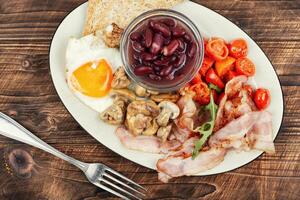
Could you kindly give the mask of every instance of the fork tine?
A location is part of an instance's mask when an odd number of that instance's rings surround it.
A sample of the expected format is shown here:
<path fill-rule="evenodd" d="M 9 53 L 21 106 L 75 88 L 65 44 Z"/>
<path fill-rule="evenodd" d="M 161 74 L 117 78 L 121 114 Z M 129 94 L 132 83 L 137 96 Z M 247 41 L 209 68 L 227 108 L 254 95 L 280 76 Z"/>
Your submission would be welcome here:
<path fill-rule="evenodd" d="M 127 200 L 131 200 L 129 198 L 113 190 L 109 188 L 104 185 L 101 184 L 97 182 L 93 184 L 95 184 L 95 185 L 101 188 L 106 191 L 111 193 L 121 198 Z"/>
<path fill-rule="evenodd" d="M 136 191 L 134 192 L 141 194 L 139 195 L 147 196 L 145 194 L 139 191 L 134 188 L 129 186 L 129 185 L 122 182 L 110 175 L 106 173 L 104 173 L 103 176 L 105 176 L 114 181 L 120 184 L 121 185 L 125 186 L 126 187 L 131 190 Z"/>
<path fill-rule="evenodd" d="M 98 179 L 101 181 L 113 187 L 118 190 L 124 192 L 122 193 L 126 193 L 126 194 L 131 196 L 139 200 L 143 200 L 142 199 L 136 196 L 120 187 L 104 179 Z"/>
<path fill-rule="evenodd" d="M 147 191 L 147 189 L 146 189 L 133 181 L 123 175 L 116 171 L 106 166 L 105 169 L 106 170 L 114 174 L 115 175 L 116 175 L 124 179 L 134 185 L 145 191 Z"/>

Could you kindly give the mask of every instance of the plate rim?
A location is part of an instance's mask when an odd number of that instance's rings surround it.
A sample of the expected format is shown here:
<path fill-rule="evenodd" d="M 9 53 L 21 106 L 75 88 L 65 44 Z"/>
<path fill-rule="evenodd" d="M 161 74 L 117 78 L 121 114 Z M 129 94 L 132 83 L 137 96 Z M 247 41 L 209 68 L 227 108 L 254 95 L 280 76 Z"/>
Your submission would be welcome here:
<path fill-rule="evenodd" d="M 75 10 L 84 4 L 88 4 L 88 1 L 81 3 L 77 6 L 71 10 L 64 16 L 55 29 L 54 33 L 52 35 L 50 40 L 51 40 L 48 50 L 48 62 L 50 74 L 51 81 L 54 88 L 55 88 L 55 92 L 59 98 L 60 101 L 64 107 L 80 127 L 92 137 L 104 146 L 118 155 L 140 166 L 145 167 L 149 169 L 154 170 L 154 169 L 148 167 L 140 164 L 134 161 L 123 156 L 117 152 L 110 148 L 109 148 L 104 144 L 98 140 L 91 134 L 77 121 L 73 115 L 67 108 L 56 88 L 54 82 L 51 69 L 50 57 L 51 53 L 51 49 L 53 42 L 53 40 L 59 28 L 65 19 Z M 225 16 L 214 10 L 203 5 L 199 3 L 191 2 L 201 6 L 213 12 L 221 17 L 225 20 L 229 21 L 230 22 L 239 29 L 247 35 L 258 47 L 263 53 L 264 55 L 270 63 L 278 81 L 280 86 L 282 101 L 282 112 L 280 125 L 275 137 L 273 140 L 275 142 L 276 139 L 281 131 L 283 125 L 283 121 L 285 110 L 286 105 L 285 104 L 285 98 L 282 87 L 282 84 L 272 62 L 269 58 L 265 52 L 260 46 L 252 37 L 251 35 L 247 33 L 244 29 L 240 27 L 235 23 L 229 19 Z M 191 175 L 194 176 L 211 176 L 220 174 L 232 171 L 238 169 L 247 165 L 254 161 L 264 153 L 266 152 L 262 151 L 256 157 L 241 165 L 237 167 L 227 170 L 224 171 L 211 174 L 203 175 L 197 174 Z"/>

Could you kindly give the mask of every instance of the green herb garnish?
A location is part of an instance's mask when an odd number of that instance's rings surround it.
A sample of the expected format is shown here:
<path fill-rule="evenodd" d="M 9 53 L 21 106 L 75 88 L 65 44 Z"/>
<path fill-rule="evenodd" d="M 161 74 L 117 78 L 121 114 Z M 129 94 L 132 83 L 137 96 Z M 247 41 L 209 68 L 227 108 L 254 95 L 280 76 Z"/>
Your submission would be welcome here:
<path fill-rule="evenodd" d="M 213 96 L 211 92 L 210 94 L 210 103 L 207 105 L 206 105 L 204 109 L 210 111 L 210 121 L 206 122 L 199 127 L 198 127 L 194 130 L 198 132 L 203 136 L 196 142 L 195 143 L 195 147 L 192 154 L 192 159 L 196 159 L 195 158 L 199 153 L 199 152 L 207 140 L 210 135 L 212 134 L 215 123 L 216 116 L 217 110 L 217 106 L 214 102 Z"/>
<path fill-rule="evenodd" d="M 212 89 L 216 90 L 217 93 L 220 93 L 222 90 L 217 86 L 211 83 L 210 82 L 208 86 L 211 90 Z"/>

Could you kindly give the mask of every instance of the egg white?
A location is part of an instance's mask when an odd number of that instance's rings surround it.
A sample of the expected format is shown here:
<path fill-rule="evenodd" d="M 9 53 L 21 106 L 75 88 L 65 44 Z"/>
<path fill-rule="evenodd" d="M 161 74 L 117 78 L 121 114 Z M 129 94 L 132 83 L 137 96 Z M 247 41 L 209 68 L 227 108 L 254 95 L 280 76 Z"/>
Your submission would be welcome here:
<path fill-rule="evenodd" d="M 71 82 L 71 77 L 73 72 L 78 68 L 84 64 L 91 61 L 97 61 L 101 59 L 105 59 L 110 66 L 113 72 L 122 64 L 121 56 L 119 50 L 115 48 L 110 48 L 106 46 L 102 39 L 91 34 L 78 39 L 76 38 L 70 38 L 68 42 L 66 53 L 66 75 L 67 83 L 69 87 L 75 95 L 75 96 L 92 109 L 98 112 L 102 112 L 103 111 L 112 104 L 112 99 L 109 95 L 102 97 L 96 98 L 87 96 L 81 93 L 74 88 Z"/>

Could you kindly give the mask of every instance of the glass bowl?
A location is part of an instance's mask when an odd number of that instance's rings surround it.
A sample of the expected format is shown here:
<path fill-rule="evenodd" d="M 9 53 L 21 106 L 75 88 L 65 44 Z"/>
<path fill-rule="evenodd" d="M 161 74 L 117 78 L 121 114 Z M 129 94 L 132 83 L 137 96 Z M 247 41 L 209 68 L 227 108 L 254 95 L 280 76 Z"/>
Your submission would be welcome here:
<path fill-rule="evenodd" d="M 124 31 L 121 38 L 120 47 L 122 61 L 124 65 L 124 68 L 127 74 L 134 82 L 147 89 L 160 92 L 170 92 L 175 91 L 181 88 L 191 81 L 196 74 L 199 70 L 202 64 L 204 55 L 204 43 L 203 38 L 195 25 L 189 18 L 182 14 L 178 12 L 173 10 L 163 9 L 155 9 L 143 13 L 134 19 L 127 27 Z M 179 77 L 176 77 L 176 80 L 169 80 L 171 81 L 164 80 L 164 82 L 158 81 L 151 81 L 143 76 L 138 76 L 134 74 L 134 70 L 129 61 L 129 46 L 131 41 L 130 38 L 130 34 L 135 31 L 147 21 L 151 19 L 161 19 L 165 17 L 171 18 L 178 22 L 182 24 L 191 37 L 191 40 L 194 41 L 196 48 L 196 52 L 192 58 L 193 60 L 193 65 L 188 67 L 184 73 L 181 73 Z"/>

